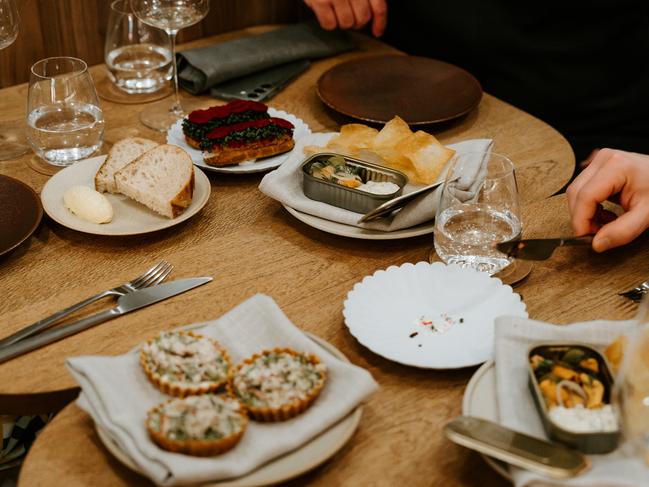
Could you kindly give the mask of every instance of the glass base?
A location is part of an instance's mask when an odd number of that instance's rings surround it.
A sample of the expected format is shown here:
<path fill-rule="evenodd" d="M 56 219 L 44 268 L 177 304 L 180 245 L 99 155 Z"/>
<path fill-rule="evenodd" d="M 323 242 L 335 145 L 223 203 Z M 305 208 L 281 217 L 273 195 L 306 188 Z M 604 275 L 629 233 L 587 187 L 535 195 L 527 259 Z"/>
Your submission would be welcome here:
<path fill-rule="evenodd" d="M 516 259 L 513 262 L 499 272 L 491 276 L 500 279 L 504 284 L 512 286 L 524 280 L 530 273 L 533 267 L 532 261 Z M 445 262 L 439 257 L 434 248 L 432 248 L 429 253 L 428 260 L 430 263 L 439 262 Z"/>
<path fill-rule="evenodd" d="M 31 150 L 26 140 L 25 131 L 21 128 L 22 122 L 16 120 L 0 122 L 0 161 L 4 161 L 18 158 L 29 152 Z"/>
<path fill-rule="evenodd" d="M 173 89 L 170 83 L 156 91 L 151 93 L 142 93 L 130 94 L 122 90 L 118 87 L 108 78 L 105 78 L 96 85 L 96 91 L 101 98 L 108 101 L 121 104 L 137 104 L 153 102 L 167 97 L 173 94 Z"/>
<path fill-rule="evenodd" d="M 53 175 L 68 166 L 63 166 L 55 165 L 51 164 L 39 157 L 34 155 L 26 161 L 27 166 L 39 173 L 49 176 Z"/>
<path fill-rule="evenodd" d="M 195 100 L 182 100 L 182 111 L 177 113 L 172 111 L 173 101 L 165 99 L 159 102 L 150 104 L 140 112 L 140 121 L 146 126 L 154 130 L 165 132 L 178 120 L 185 117 L 189 113 L 199 108 L 205 108 L 205 101 Z"/>

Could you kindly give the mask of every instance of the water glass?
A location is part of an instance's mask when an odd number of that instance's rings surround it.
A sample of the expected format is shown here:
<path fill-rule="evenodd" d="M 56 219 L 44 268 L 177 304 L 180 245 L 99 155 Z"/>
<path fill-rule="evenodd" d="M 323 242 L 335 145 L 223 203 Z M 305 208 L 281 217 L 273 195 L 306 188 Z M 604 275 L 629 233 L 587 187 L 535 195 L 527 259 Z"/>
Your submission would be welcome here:
<path fill-rule="evenodd" d="M 434 231 L 434 246 L 439 258 L 446 263 L 468 267 L 491 274 L 497 273 L 510 264 L 511 260 L 495 248 L 495 244 L 519 237 L 521 233 L 521 225 L 519 199 L 513 164 L 507 157 L 494 153 L 466 152 L 455 156 L 445 180 L 437 210 Z"/>
<path fill-rule="evenodd" d="M 50 164 L 57 166 L 67 166 L 78 160 L 86 158 L 99 149 L 103 141 L 104 121 L 93 82 L 85 62 L 79 59 L 70 57 L 53 57 L 39 61 L 32 66 L 29 86 L 27 111 L 28 139 L 30 145 L 36 154 Z"/>
<path fill-rule="evenodd" d="M 105 61 L 111 81 L 119 88 L 129 94 L 153 93 L 164 87 L 171 80 L 173 72 L 171 51 L 169 38 L 164 31 L 143 23 L 136 17 L 132 11 L 130 0 L 116 0 L 111 3 L 111 7 L 105 44 Z"/>

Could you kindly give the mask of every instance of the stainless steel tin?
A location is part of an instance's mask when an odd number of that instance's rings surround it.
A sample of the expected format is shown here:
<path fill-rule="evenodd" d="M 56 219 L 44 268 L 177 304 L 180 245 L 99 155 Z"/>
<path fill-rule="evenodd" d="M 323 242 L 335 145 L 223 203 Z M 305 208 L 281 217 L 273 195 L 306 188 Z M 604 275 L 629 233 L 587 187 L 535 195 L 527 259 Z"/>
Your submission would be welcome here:
<path fill-rule="evenodd" d="M 408 181 L 407 176 L 402 172 L 370 163 L 357 159 L 332 153 L 320 153 L 309 157 L 302 163 L 303 183 L 303 192 L 308 198 L 326 203 L 358 213 L 365 214 L 387 201 L 401 194 Z M 382 195 L 370 193 L 360 190 L 347 187 L 313 177 L 310 173 L 310 166 L 317 161 L 328 158 L 334 156 L 343 157 L 347 165 L 360 168 L 360 175 L 363 181 L 392 182 L 399 186 L 399 190 L 389 194 Z"/>
<path fill-rule="evenodd" d="M 598 361 L 599 375 L 604 386 L 604 403 L 611 404 L 613 387 L 613 378 L 607 360 L 600 352 L 589 346 L 581 344 L 561 344 L 549 343 L 532 346 L 528 352 L 528 363 L 529 385 L 535 404 L 540 415 L 547 435 L 554 440 L 575 448 L 584 453 L 597 454 L 610 452 L 616 449 L 620 438 L 619 419 L 617 431 L 609 432 L 578 433 L 567 430 L 559 426 L 551 420 L 547 407 L 530 361 L 531 357 L 535 355 L 547 356 L 556 353 L 564 353 L 571 349 L 582 349 Z"/>

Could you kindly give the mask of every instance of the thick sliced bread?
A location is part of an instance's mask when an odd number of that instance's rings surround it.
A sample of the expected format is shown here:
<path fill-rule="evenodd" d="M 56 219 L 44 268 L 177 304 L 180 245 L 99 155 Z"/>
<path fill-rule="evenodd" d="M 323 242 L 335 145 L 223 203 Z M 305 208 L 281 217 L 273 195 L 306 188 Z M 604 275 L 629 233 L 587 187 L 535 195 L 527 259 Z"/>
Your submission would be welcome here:
<path fill-rule="evenodd" d="M 169 218 L 173 218 L 179 215 L 191 204 L 194 187 L 194 173 L 192 160 L 188 154 L 178 146 L 170 145 L 160 145 L 143 154 L 120 170 L 115 173 L 115 181 L 118 192 L 139 202 L 156 212 Z"/>
<path fill-rule="evenodd" d="M 158 143 L 148 139 L 137 137 L 129 137 L 116 142 L 110 150 L 105 161 L 100 167 L 95 176 L 95 189 L 100 192 L 118 193 L 114 178 L 114 174 L 121 169 L 147 151 L 159 145 Z"/>
<path fill-rule="evenodd" d="M 211 166 L 223 166 L 235 164 L 249 160 L 254 160 L 275 155 L 292 150 L 295 144 L 293 138 L 289 135 L 285 135 L 277 139 L 255 141 L 236 148 L 229 148 L 204 154 L 204 162 Z"/>

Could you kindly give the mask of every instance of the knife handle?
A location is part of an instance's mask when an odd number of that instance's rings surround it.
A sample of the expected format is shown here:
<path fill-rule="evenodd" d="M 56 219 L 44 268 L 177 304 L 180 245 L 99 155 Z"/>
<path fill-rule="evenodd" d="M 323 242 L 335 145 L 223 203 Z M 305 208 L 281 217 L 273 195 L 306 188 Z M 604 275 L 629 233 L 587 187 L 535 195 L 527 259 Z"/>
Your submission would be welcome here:
<path fill-rule="evenodd" d="M 100 323 L 104 322 L 119 315 L 120 313 L 118 308 L 113 308 L 103 311 L 61 327 L 43 332 L 35 336 L 24 339 L 0 349 L 0 364 L 18 356 L 82 331 Z"/>
<path fill-rule="evenodd" d="M 563 239 L 561 245 L 565 246 L 584 245 L 591 245 L 594 237 L 593 235 L 586 235 L 579 237 L 574 237 Z"/>

